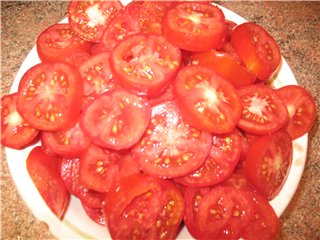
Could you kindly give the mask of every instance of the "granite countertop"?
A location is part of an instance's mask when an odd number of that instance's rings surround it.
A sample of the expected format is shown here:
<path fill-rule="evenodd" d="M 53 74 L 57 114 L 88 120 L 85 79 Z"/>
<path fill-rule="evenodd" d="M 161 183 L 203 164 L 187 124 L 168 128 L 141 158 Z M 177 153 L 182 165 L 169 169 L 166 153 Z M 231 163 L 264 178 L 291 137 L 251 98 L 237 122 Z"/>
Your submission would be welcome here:
<path fill-rule="evenodd" d="M 239 2 L 225 1 L 220 3 L 248 20 L 263 25 L 279 43 L 282 53 L 292 70 L 299 84 L 306 88 L 316 99 L 318 109 L 320 109 L 320 17 L 320 2 L 273 2 Z M 38 1 L 34 2 L 18 1 L 1 2 L 1 85 L 2 94 L 8 93 L 14 77 L 27 54 L 34 45 L 38 34 L 47 27 L 63 18 L 66 14 L 68 2 L 62 1 Z M 320 132 L 319 127 L 320 117 L 318 112 L 316 121 L 309 135 L 308 157 L 303 175 L 297 191 L 287 209 L 281 217 L 281 232 L 277 239 L 306 239 L 311 240 L 320 239 Z M 1 166 L 1 239 L 49 239 L 53 238 L 46 224 L 37 220 L 32 214 L 19 195 L 9 173 L 5 155 L 2 147 Z M 25 159 L 15 159 L 20 162 Z"/>

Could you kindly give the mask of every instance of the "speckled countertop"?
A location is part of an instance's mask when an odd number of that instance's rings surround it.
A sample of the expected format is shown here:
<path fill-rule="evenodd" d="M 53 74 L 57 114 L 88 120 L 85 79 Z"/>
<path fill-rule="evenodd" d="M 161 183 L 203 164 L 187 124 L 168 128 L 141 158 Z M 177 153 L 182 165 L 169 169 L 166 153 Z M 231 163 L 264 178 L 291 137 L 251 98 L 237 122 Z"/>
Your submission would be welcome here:
<path fill-rule="evenodd" d="M 265 27 L 277 41 L 281 47 L 282 53 L 292 70 L 299 84 L 306 88 L 316 98 L 318 110 L 320 107 L 320 2 L 273 2 L 241 2 L 225 1 L 220 4 L 232 10 L 250 21 L 258 23 Z M 38 34 L 47 27 L 65 17 L 68 3 L 64 1 L 53 1 L 49 2 L 41 1 L 30 2 L 22 1 L 13 1 L 5 2 L 1 1 L 1 88 L 2 94 L 8 93 L 14 77 L 27 54 L 34 45 Z M 281 232 L 277 239 L 304 239 L 313 240 L 320 239 L 320 134 L 319 123 L 320 116 L 318 111 L 316 122 L 309 135 L 308 156 L 304 173 L 297 191 L 287 209 L 281 217 Z M 1 239 L 49 239 L 53 238 L 46 224 L 37 220 L 26 206 L 17 191 L 9 173 L 5 155 L 2 148 L 1 163 Z"/>

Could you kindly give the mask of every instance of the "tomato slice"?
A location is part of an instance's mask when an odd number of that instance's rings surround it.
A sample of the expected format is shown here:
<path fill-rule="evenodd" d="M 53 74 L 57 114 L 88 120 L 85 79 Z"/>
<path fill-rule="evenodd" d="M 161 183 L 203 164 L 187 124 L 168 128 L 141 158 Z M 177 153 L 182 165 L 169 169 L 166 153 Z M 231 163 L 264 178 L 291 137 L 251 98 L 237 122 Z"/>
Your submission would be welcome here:
<path fill-rule="evenodd" d="M 177 230 L 182 220 L 184 209 L 184 201 L 178 189 L 169 181 L 156 178 L 139 174 L 141 175 L 134 175 L 124 179 L 120 184 L 119 188 L 113 192 L 107 195 L 105 211 L 106 212 L 108 229 L 113 239 L 174 239 L 177 234 Z"/>
<path fill-rule="evenodd" d="M 276 91 L 268 86 L 261 84 L 255 84 L 246 86 L 238 90 L 238 94 L 240 98 L 242 105 L 242 112 L 240 120 L 238 123 L 238 127 L 250 133 L 258 135 L 262 135 L 277 131 L 284 126 L 287 122 L 289 117 L 287 109 L 281 98 Z"/>
<path fill-rule="evenodd" d="M 80 127 L 78 122 L 75 126 L 68 130 L 64 131 L 43 131 L 41 137 L 41 143 L 46 149 L 48 151 L 63 157 L 79 157 L 87 148 L 90 144 L 90 140 L 84 133 Z"/>
<path fill-rule="evenodd" d="M 30 152 L 26 161 L 26 167 L 29 174 L 32 180 L 39 192 L 43 199 L 51 210 L 58 218 L 62 218 L 67 208 L 69 201 L 70 196 L 68 191 L 65 186 L 62 180 L 58 170 L 59 159 L 48 155 L 43 151 L 41 147 L 35 147 Z"/>
<path fill-rule="evenodd" d="M 82 103 L 83 87 L 83 82 L 77 69 L 67 63 L 57 62 L 47 62 L 38 64 L 28 70 L 23 76 L 19 84 L 17 104 L 17 109 L 21 116 L 33 127 L 42 130 L 55 131 L 68 129 L 77 123 L 80 113 L 80 107 Z"/>
<path fill-rule="evenodd" d="M 254 23 L 250 22 L 246 22 L 237 26 L 233 31 L 231 37 L 231 42 L 235 49 L 237 53 L 243 61 L 248 69 L 252 72 L 257 75 L 257 78 L 263 81 L 267 81 L 276 70 L 281 62 L 281 55 L 280 50 L 278 45 L 274 39 L 265 29 L 258 25 Z"/>
<path fill-rule="evenodd" d="M 69 24 L 54 24 L 42 32 L 38 37 L 36 47 L 37 45 L 37 51 L 41 61 L 62 61 L 75 51 L 80 51 L 89 52 L 92 45 L 92 43 L 84 40 L 76 35 L 71 29 Z"/>
<path fill-rule="evenodd" d="M 111 54 L 110 64 L 115 78 L 120 84 L 124 88 L 140 95 L 145 95 L 152 97 L 160 94 L 169 84 L 174 77 L 179 68 L 181 60 L 181 55 L 180 50 L 167 42 L 165 38 L 159 35 L 143 34 L 138 34 L 126 38 L 115 47 Z"/>
<path fill-rule="evenodd" d="M 194 171 L 202 165 L 209 153 L 212 141 L 210 134 L 198 130 L 188 125 L 183 121 L 176 103 L 167 101 L 152 108 L 152 114 L 150 123 L 144 135 L 137 145 L 135 145 L 132 151 L 142 170 L 151 175 L 162 177 L 179 177 L 190 173 Z"/>
<path fill-rule="evenodd" d="M 177 5 L 168 11 L 164 19 L 163 28 L 163 34 L 169 42 L 185 50 L 197 52 L 207 51 L 211 49 L 221 48 L 226 38 L 226 24 L 223 12 L 217 7 L 209 4 L 186 2 Z"/>
<path fill-rule="evenodd" d="M 292 140 L 289 134 L 285 131 L 281 130 L 272 134 L 263 136 L 259 138 L 250 145 L 245 161 L 244 166 L 245 174 L 256 190 L 262 194 L 266 199 L 271 200 L 279 193 L 287 177 L 291 166 L 293 150 L 292 149 Z"/>
<path fill-rule="evenodd" d="M 84 210 L 88 217 L 98 224 L 104 226 L 106 226 L 106 220 L 105 215 L 101 206 L 101 208 L 94 208 L 88 207 L 85 203 L 81 202 Z"/>
<path fill-rule="evenodd" d="M 115 150 L 126 149 L 135 144 L 140 139 L 148 125 L 151 113 L 150 107 L 147 100 L 141 97 L 139 97 L 119 88 L 109 92 L 105 92 L 93 101 L 82 113 L 80 121 L 80 126 L 89 138 L 97 145 Z"/>
<path fill-rule="evenodd" d="M 94 42 L 99 42 L 108 24 L 119 12 L 123 7 L 120 1 L 116 0 L 110 1 L 97 0 L 93 1 L 70 1 L 68 8 L 68 18 L 71 29 L 82 38 Z"/>
<path fill-rule="evenodd" d="M 60 170 L 60 174 L 65 186 L 71 194 L 80 199 L 82 203 L 88 207 L 93 208 L 101 208 L 102 206 L 102 201 L 104 197 L 104 195 L 93 190 L 89 189 L 85 187 L 81 184 L 79 179 L 80 165 L 80 159 L 78 158 L 63 158 L 61 163 Z"/>
<path fill-rule="evenodd" d="M 34 140 L 35 140 L 38 135 L 39 131 L 28 124 L 21 116 L 18 112 L 16 107 L 17 99 L 17 92 L 12 94 L 4 95 L 1 99 L 1 144 L 4 146 L 16 149 L 20 149 L 23 148 L 29 144 Z"/>
<path fill-rule="evenodd" d="M 214 70 L 217 74 L 221 76 L 226 80 L 233 84 L 233 86 L 237 88 L 251 84 L 255 82 L 256 78 L 255 74 L 251 73 L 244 67 L 239 63 L 234 60 L 229 54 L 221 52 L 215 50 L 211 50 L 203 53 L 199 53 L 191 55 L 192 63 L 198 65 L 208 67 Z"/>
<path fill-rule="evenodd" d="M 238 131 L 234 131 L 228 134 L 220 135 L 213 135 L 213 143 L 209 155 L 203 165 L 198 169 L 194 172 L 189 175 L 174 179 L 176 181 L 186 186 L 195 187 L 210 186 L 221 182 L 231 175 L 237 164 L 239 160 L 241 152 L 242 146 L 242 142 L 241 137 Z"/>
<path fill-rule="evenodd" d="M 115 82 L 109 65 L 110 53 L 105 52 L 101 53 L 92 56 L 79 66 L 79 71 L 84 81 L 84 95 L 89 96 L 96 97 L 104 92 L 109 91 L 115 88 L 117 84 Z"/>
<path fill-rule="evenodd" d="M 288 110 L 289 116 L 289 121 L 285 127 L 286 130 L 290 135 L 293 140 L 299 138 L 310 130 L 315 120 L 317 110 L 314 98 L 312 96 L 307 90 L 300 86 L 294 85 L 290 85 L 281 88 L 277 90 L 277 91 Z"/>
<path fill-rule="evenodd" d="M 239 120 L 241 113 L 241 107 L 239 98 L 234 87 L 227 81 L 223 79 L 212 70 L 202 66 L 186 66 L 180 70 L 174 83 L 174 93 L 181 109 L 182 115 L 186 122 L 199 129 L 213 133 L 221 134 L 231 132 L 235 127 Z"/>
<path fill-rule="evenodd" d="M 80 65 L 84 63 L 86 61 L 91 57 L 91 54 L 87 52 L 81 51 L 75 51 L 71 53 L 67 56 L 64 59 L 64 61 L 72 65 L 78 69 L 79 69 Z M 91 48 L 90 49 L 91 51 Z"/>

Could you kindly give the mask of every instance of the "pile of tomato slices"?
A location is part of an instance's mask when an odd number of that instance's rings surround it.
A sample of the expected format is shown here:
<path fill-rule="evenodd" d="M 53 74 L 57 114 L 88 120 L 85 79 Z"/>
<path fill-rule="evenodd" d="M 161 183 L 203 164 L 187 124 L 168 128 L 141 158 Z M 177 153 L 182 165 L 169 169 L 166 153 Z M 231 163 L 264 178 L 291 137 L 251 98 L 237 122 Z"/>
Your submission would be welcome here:
<path fill-rule="evenodd" d="M 53 213 L 62 219 L 68 207 L 70 195 L 79 198 L 87 215 L 97 223 L 106 226 L 113 239 L 173 239 L 179 234 L 182 222 L 195 239 L 274 239 L 280 228 L 280 222 L 268 201 L 278 195 L 290 170 L 292 159 L 292 141 L 307 133 L 311 128 L 315 119 L 316 109 L 313 97 L 302 87 L 293 85 L 275 89 L 269 81 L 276 73 L 281 63 L 280 49 L 274 39 L 259 25 L 249 22 L 238 25 L 226 19 L 220 8 L 207 2 L 177 1 L 134 1 L 124 7 L 120 1 L 71 1 L 68 10 L 68 23 L 54 24 L 42 32 L 37 38 L 37 49 L 41 62 L 31 68 L 23 75 L 17 92 L 1 97 L 1 145 L 19 150 L 38 143 L 31 151 L 26 161 L 26 167 L 37 189 Z"/>

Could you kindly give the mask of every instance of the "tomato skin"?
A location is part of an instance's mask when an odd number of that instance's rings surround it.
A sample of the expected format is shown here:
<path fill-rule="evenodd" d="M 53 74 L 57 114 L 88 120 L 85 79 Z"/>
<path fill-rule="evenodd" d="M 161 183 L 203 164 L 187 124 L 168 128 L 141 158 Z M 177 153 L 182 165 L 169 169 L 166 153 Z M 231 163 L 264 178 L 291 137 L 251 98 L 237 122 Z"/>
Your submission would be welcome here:
<path fill-rule="evenodd" d="M 228 81 L 233 84 L 233 86 L 237 88 L 251 84 L 255 82 L 256 78 L 255 74 L 251 73 L 244 67 L 239 63 L 234 60 L 229 54 L 223 53 L 215 50 L 211 50 L 208 52 L 200 53 L 191 55 L 192 63 L 195 64 L 211 68 L 218 74 Z"/>
<path fill-rule="evenodd" d="M 54 24 L 45 30 L 38 36 L 36 45 L 38 54 L 42 62 L 49 61 L 64 61 L 71 54 L 76 51 L 90 52 L 89 51 L 92 45 L 92 43 L 84 40 L 75 35 L 70 28 L 69 24 Z"/>
<path fill-rule="evenodd" d="M 249 133 L 257 135 L 262 135 L 271 133 L 276 131 L 282 128 L 287 122 L 289 118 L 287 109 L 277 91 L 273 89 L 268 86 L 261 84 L 256 84 L 254 85 L 250 85 L 240 88 L 237 92 L 240 98 L 242 106 L 242 110 L 241 117 L 238 123 L 238 127 Z"/>
<path fill-rule="evenodd" d="M 71 29 L 78 35 L 82 38 L 88 41 L 95 42 L 100 42 L 103 33 L 108 24 L 118 13 L 123 6 L 119 0 L 110 1 L 96 0 L 94 1 L 70 1 L 68 8 L 68 18 Z"/>
<path fill-rule="evenodd" d="M 180 49 L 172 45 L 163 37 L 159 35 L 149 34 L 137 34 L 128 37 L 119 43 L 114 49 L 111 54 L 110 65 L 115 78 L 122 87 L 138 95 L 145 95 L 149 97 L 154 97 L 160 94 L 168 86 L 175 76 L 179 68 L 181 60 L 181 56 Z"/>
<path fill-rule="evenodd" d="M 307 133 L 311 129 L 316 117 L 317 108 L 316 107 L 315 101 L 311 94 L 307 90 L 300 86 L 294 85 L 290 85 L 281 88 L 277 90 L 278 93 L 286 106 L 288 110 L 289 116 L 289 120 L 284 128 L 289 134 L 293 140 L 297 139 Z"/>
<path fill-rule="evenodd" d="M 18 112 L 16 104 L 17 100 L 17 93 L 9 94 L 1 97 L 1 144 L 4 146 L 16 149 L 19 149 L 23 148 L 34 141 L 38 135 L 39 131 L 36 129 L 31 127 L 21 116 Z"/>
<path fill-rule="evenodd" d="M 54 131 L 65 130 L 75 125 L 78 120 L 80 113 L 80 108 L 82 103 L 83 89 L 83 82 L 77 69 L 75 69 L 72 65 L 61 62 L 48 62 L 38 64 L 31 68 L 25 73 L 20 81 L 18 90 L 17 109 L 21 116 L 33 127 L 42 130 Z"/>
<path fill-rule="evenodd" d="M 164 19 L 163 28 L 163 34 L 168 41 L 182 49 L 194 52 L 198 52 L 207 51 L 211 49 L 216 49 L 221 48 L 226 38 L 226 26 L 224 14 L 219 8 L 210 4 L 185 2 L 177 5 L 168 11 Z"/>
<path fill-rule="evenodd" d="M 254 23 L 250 22 L 246 22 L 237 26 L 233 31 L 231 37 L 231 43 L 234 47 L 237 53 L 243 61 L 249 70 L 257 75 L 257 78 L 263 81 L 267 81 L 276 70 L 281 62 L 281 55 L 280 50 L 278 45 L 274 39 L 265 29 L 258 25 Z"/>
<path fill-rule="evenodd" d="M 186 66 L 179 71 L 174 83 L 174 93 L 181 111 L 182 116 L 187 123 L 201 130 L 211 133 L 221 134 L 231 132 L 235 127 L 239 120 L 241 113 L 241 106 L 240 101 L 235 89 L 232 84 L 225 80 L 209 68 L 201 66 Z"/>
<path fill-rule="evenodd" d="M 65 186 L 59 174 L 58 167 L 59 159 L 48 155 L 43 151 L 41 147 L 35 147 L 30 152 L 26 161 L 26 167 L 29 174 L 33 182 L 44 200 L 53 213 L 59 218 L 62 218 L 67 208 L 69 201 L 70 195 Z"/>
<path fill-rule="evenodd" d="M 250 145 L 244 164 L 244 169 L 245 175 L 252 184 L 256 190 L 269 200 L 273 199 L 280 191 L 287 177 L 291 167 L 293 151 L 292 140 L 290 136 L 286 131 L 281 130 L 274 133 L 260 137 Z"/>

